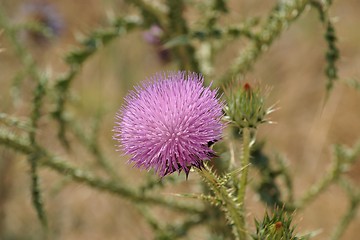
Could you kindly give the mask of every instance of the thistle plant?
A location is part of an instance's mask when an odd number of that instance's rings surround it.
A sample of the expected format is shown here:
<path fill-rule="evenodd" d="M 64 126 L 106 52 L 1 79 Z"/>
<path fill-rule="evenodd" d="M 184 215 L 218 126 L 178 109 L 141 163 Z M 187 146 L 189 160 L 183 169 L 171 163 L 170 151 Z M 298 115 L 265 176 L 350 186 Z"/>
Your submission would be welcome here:
<path fill-rule="evenodd" d="M 80 231 L 84 223 L 85 233 L 79 238 L 88 238 L 95 230 L 100 239 L 268 239 L 279 240 L 312 239 L 319 231 L 319 225 L 309 226 L 300 221 L 310 213 L 306 210 L 333 186 L 340 188 L 348 205 L 342 214 L 339 210 L 335 225 L 318 235 L 319 239 L 355 239 L 357 235 L 348 225 L 360 223 L 357 217 L 360 203 L 360 188 L 355 180 L 358 172 L 356 164 L 360 157 L 360 142 L 355 143 L 350 147 L 344 144 L 335 144 L 329 154 L 329 167 L 322 165 L 313 182 L 302 169 L 293 170 L 294 158 L 303 164 L 310 163 L 315 166 L 318 159 L 301 159 L 301 155 L 314 157 L 300 146 L 300 140 L 292 137 L 284 140 L 295 143 L 298 154 L 285 158 L 276 148 L 272 141 L 285 136 L 273 134 L 268 139 L 263 137 L 263 126 L 269 129 L 273 128 L 269 116 L 274 110 L 273 97 L 265 87 L 269 85 L 277 92 L 284 94 L 278 82 L 269 82 L 278 69 L 272 69 L 270 75 L 260 77 L 258 83 L 253 82 L 254 75 L 261 74 L 257 66 L 273 64 L 271 52 L 265 62 L 258 61 L 281 36 L 290 38 L 285 31 L 298 23 L 298 29 L 303 30 L 305 20 L 316 21 L 309 16 L 315 13 L 323 34 L 324 67 L 323 100 L 320 105 L 325 108 L 338 98 L 341 91 L 358 91 L 360 85 L 354 76 L 341 76 L 348 71 L 340 71 L 341 43 L 337 25 L 332 14 L 333 1 L 278 0 L 265 17 L 260 12 L 253 16 L 237 14 L 237 1 L 214 0 L 208 1 L 160 1 L 126 0 L 120 8 L 114 1 L 107 2 L 116 12 L 107 11 L 109 20 L 102 19 L 78 39 L 74 48 L 68 47 L 69 39 L 44 46 L 49 38 L 74 31 L 58 16 L 67 16 L 38 1 L 22 13 L 25 20 L 13 19 L 12 2 L 6 0 L 0 4 L 0 58 L 8 61 L 1 61 L 1 81 L 0 142 L 0 239 L 67 239 L 74 236 L 63 222 Z M 75 193 L 81 193 L 86 186 L 96 191 L 90 201 L 80 202 L 84 206 L 100 197 L 107 204 L 99 204 L 95 211 L 73 211 L 63 199 L 78 200 Z M 22 174 L 28 177 L 29 192 L 19 195 L 24 188 L 10 193 L 21 184 Z M 33 205 L 34 211 L 26 215 L 17 201 L 21 198 Z M 93 223 L 106 206 L 111 209 L 106 217 L 111 223 L 104 221 Z M 304 61 L 312 61 L 312 57 L 296 59 L 290 51 L 284 61 L 295 59 L 298 67 Z M 59 48 L 64 55 L 64 64 L 57 66 L 58 60 L 50 57 L 59 55 Z M 83 188 L 73 188 L 71 197 L 66 190 L 71 183 L 83 184 Z M 106 193 L 125 200 L 127 205 L 114 203 Z M 280 115 L 271 116 L 281 126 L 288 122 Z M 285 85 L 292 95 L 298 92 L 295 85 Z M 100 227 L 115 233 L 111 236 L 101 234 Z M 297 108 L 292 111 L 301 120 L 302 109 Z M 43 169 L 51 170 L 58 175 L 43 174 Z M 128 222 L 119 224 L 116 220 L 119 215 Z M 287 50 L 282 45 L 276 49 L 277 54 Z M 325 149 L 320 141 L 311 147 Z M 15 204 L 23 216 L 10 209 Z M 296 131 L 297 123 L 285 131 Z M 88 219 L 91 225 L 81 222 L 81 217 Z M 283 108 L 289 106 L 280 101 L 276 104 Z M 229 47 L 234 52 L 239 54 L 225 54 Z M 33 51 L 34 45 L 25 41 L 35 41 L 37 51 Z M 297 74 L 287 74 L 288 82 Z M 350 88 L 346 90 L 339 85 L 344 83 Z M 318 215 L 318 219 L 326 220 L 327 216 Z M 236 20 L 233 15 L 241 15 L 241 20 Z M 310 78 L 308 74 L 299 74 L 304 78 Z M 29 38 L 20 38 L 25 32 Z M 345 115 L 334 119 L 346 119 Z M 334 140 L 344 139 L 343 135 Z M 348 143 L 354 139 L 345 139 Z"/>

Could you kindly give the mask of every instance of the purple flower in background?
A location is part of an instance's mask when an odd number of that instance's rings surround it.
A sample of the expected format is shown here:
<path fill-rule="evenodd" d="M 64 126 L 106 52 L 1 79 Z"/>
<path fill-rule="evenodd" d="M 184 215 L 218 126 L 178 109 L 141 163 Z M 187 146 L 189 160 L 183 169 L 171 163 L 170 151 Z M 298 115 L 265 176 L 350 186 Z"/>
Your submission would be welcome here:
<path fill-rule="evenodd" d="M 47 33 L 38 30 L 32 29 L 28 29 L 26 33 L 27 37 L 36 43 L 41 44 L 48 43 L 51 37 L 56 37 L 60 36 L 63 30 L 63 23 L 62 19 L 59 14 L 57 8 L 53 5 L 44 1 L 31 1 L 22 5 L 21 14 L 21 21 L 24 22 L 36 23 L 41 25 L 47 29 Z"/>
<path fill-rule="evenodd" d="M 152 25 L 149 30 L 145 31 L 143 35 L 145 41 L 150 44 L 154 47 L 158 57 L 163 64 L 169 63 L 171 60 L 171 54 L 169 49 L 165 48 L 164 47 L 162 43 L 162 39 L 164 36 L 164 31 L 157 25 Z"/>
<path fill-rule="evenodd" d="M 147 169 L 153 168 L 158 175 L 162 177 L 173 172 L 184 170 L 187 177 L 191 167 L 203 168 L 203 160 L 208 160 L 215 155 L 210 146 L 221 138 L 223 126 L 220 120 L 222 116 L 222 109 L 223 105 L 217 97 L 217 91 L 203 86 L 203 77 L 197 73 L 175 72 L 154 75 L 150 80 L 138 87 L 125 98 L 125 105 L 116 116 L 116 125 L 113 130 L 115 133 L 113 138 L 119 142 L 126 154 L 132 155 L 130 162 L 134 163 L 136 167 Z"/>
<path fill-rule="evenodd" d="M 144 32 L 143 36 L 144 36 L 145 41 L 149 43 L 150 44 L 157 45 L 161 45 L 161 38 L 163 37 L 164 33 L 162 29 L 157 25 L 152 25 L 148 31 Z"/>

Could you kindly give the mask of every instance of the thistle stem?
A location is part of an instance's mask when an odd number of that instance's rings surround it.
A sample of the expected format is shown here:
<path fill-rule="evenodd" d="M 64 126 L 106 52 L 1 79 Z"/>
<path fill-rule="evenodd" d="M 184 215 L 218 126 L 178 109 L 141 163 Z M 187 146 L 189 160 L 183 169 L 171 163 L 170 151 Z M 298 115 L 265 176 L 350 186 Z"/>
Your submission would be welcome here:
<path fill-rule="evenodd" d="M 348 196 L 349 202 L 349 206 L 338 224 L 335 228 L 330 238 L 332 240 L 338 240 L 342 237 L 346 230 L 349 226 L 353 219 L 355 218 L 360 205 L 360 188 L 353 184 L 345 178 L 340 178 L 339 181 L 340 186 L 346 191 Z"/>
<path fill-rule="evenodd" d="M 339 158 L 335 158 L 333 163 L 332 166 L 324 176 L 316 183 L 312 185 L 299 200 L 295 203 L 295 207 L 298 209 L 304 208 L 309 203 L 315 199 L 319 194 L 323 192 L 332 184 L 336 181 L 337 181 L 341 173 L 341 169 L 343 168 L 343 164 Z"/>
<path fill-rule="evenodd" d="M 230 198 L 228 193 L 225 188 L 221 188 L 218 180 L 213 173 L 210 168 L 205 165 L 205 169 L 197 171 L 206 181 L 209 185 L 213 191 L 216 197 L 222 201 L 223 208 L 225 209 L 225 213 L 227 213 L 230 220 L 232 224 L 234 234 L 237 240 L 245 240 L 246 238 L 245 230 L 242 217 L 242 213 L 239 210 L 235 201 L 231 198 Z"/>
<path fill-rule="evenodd" d="M 243 128 L 242 130 L 243 144 L 243 150 L 241 160 L 241 166 L 243 169 L 240 179 L 238 197 L 238 201 L 241 205 L 240 213 L 241 217 L 241 225 L 242 223 L 241 229 L 246 229 L 245 207 L 245 199 L 247 183 L 248 173 L 248 167 L 250 160 L 250 132 L 249 128 Z M 246 232 L 242 231 L 242 236 L 241 234 L 240 239 L 247 239 Z"/>
<path fill-rule="evenodd" d="M 349 225 L 356 215 L 358 207 L 360 202 L 360 198 L 358 199 L 351 199 L 350 201 L 350 205 L 345 213 L 341 219 L 339 224 L 338 225 L 335 229 L 330 239 L 333 240 L 339 240 L 343 235 L 345 231 Z"/>
<path fill-rule="evenodd" d="M 200 214 L 204 211 L 201 206 L 196 206 L 185 204 L 167 199 L 164 197 L 144 194 L 134 189 L 129 187 L 123 183 L 118 181 L 104 179 L 95 175 L 91 172 L 74 166 L 57 156 L 53 155 L 40 147 L 34 148 L 27 139 L 16 135 L 9 131 L 0 127 L 0 144 L 25 154 L 30 155 L 36 153 L 39 155 L 38 161 L 39 167 L 45 167 L 50 168 L 62 175 L 71 177 L 75 181 L 81 183 L 98 190 L 105 191 L 118 195 L 133 202 L 138 202 L 163 206 L 175 210 L 182 212 Z"/>
<path fill-rule="evenodd" d="M 261 28 L 256 39 L 249 44 L 232 63 L 229 69 L 219 80 L 220 85 L 226 86 L 236 75 L 240 74 L 244 74 L 251 69 L 258 58 L 271 46 L 275 39 L 279 37 L 287 28 L 290 24 L 296 20 L 304 11 L 306 6 L 309 4 L 310 0 L 294 0 L 292 1 L 284 1 L 278 5 L 278 7 L 270 13 L 268 19 Z"/>

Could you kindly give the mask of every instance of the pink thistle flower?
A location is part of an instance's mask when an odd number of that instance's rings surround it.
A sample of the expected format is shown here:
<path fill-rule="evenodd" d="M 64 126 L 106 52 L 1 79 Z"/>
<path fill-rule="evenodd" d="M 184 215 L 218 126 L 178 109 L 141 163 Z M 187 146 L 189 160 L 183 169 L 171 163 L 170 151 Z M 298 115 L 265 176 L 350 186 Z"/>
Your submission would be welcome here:
<path fill-rule="evenodd" d="M 217 98 L 217 91 L 203 86 L 203 76 L 195 73 L 177 72 L 170 72 L 156 75 L 152 77 L 145 83 L 138 87 L 125 98 L 125 106 L 116 114 L 116 124 L 113 130 L 114 134 L 113 138 L 118 141 L 125 153 L 132 156 L 129 162 L 133 162 L 137 168 L 154 169 L 157 174 L 162 177 L 173 172 L 183 170 L 188 175 L 191 167 L 202 168 L 204 160 L 208 160 L 216 155 L 210 146 L 220 139 L 223 128 L 221 121 L 223 103 Z"/>

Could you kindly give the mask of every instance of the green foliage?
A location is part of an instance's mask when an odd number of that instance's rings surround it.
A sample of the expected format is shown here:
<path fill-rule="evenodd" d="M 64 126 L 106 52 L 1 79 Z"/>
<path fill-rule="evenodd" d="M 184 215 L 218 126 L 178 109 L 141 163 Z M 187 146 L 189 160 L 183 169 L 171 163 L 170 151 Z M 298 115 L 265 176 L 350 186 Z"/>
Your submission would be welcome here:
<path fill-rule="evenodd" d="M 336 41 L 337 39 L 335 34 L 335 30 L 331 22 L 329 21 L 326 28 L 325 38 L 328 44 L 328 50 L 326 54 L 327 65 L 325 71 L 328 78 L 328 81 L 326 87 L 329 92 L 333 87 L 333 83 L 338 77 L 336 63 L 339 57 L 339 51 L 336 45 Z"/>
<path fill-rule="evenodd" d="M 32 196 L 33 204 L 37 213 L 39 219 L 44 228 L 46 229 L 48 225 L 45 211 L 44 209 L 39 180 L 38 169 L 38 165 L 37 161 L 38 156 L 35 154 L 29 156 L 29 160 L 31 168 L 30 172 L 31 174 L 31 182 Z"/>
<path fill-rule="evenodd" d="M 31 131 L 32 129 L 30 125 L 30 120 L 26 119 L 20 119 L 16 117 L 9 116 L 8 114 L 4 113 L 0 113 L 0 121 L 1 123 L 10 127 L 13 127 L 21 129 L 27 131 Z"/>
<path fill-rule="evenodd" d="M 246 74 L 252 67 L 261 54 L 266 51 L 276 38 L 287 28 L 289 24 L 296 20 L 303 12 L 305 8 L 309 3 L 309 0 L 296 0 L 292 1 L 280 1 L 273 9 L 269 15 L 266 22 L 262 25 L 260 31 L 255 35 L 257 36 L 247 47 L 243 49 L 239 56 L 235 59 L 230 67 L 225 74 L 221 77 L 219 82 L 224 85 L 231 83 L 232 79 L 238 75 L 242 76 Z"/>
<path fill-rule="evenodd" d="M 111 23 L 108 29 L 101 28 L 96 30 L 80 42 L 82 48 L 71 51 L 65 57 L 65 61 L 70 67 L 68 72 L 58 78 L 55 85 L 56 95 L 56 106 L 52 113 L 52 115 L 59 125 L 58 135 L 59 139 L 66 148 L 69 148 L 70 146 L 66 137 L 66 124 L 65 107 L 68 97 L 68 92 L 72 82 L 80 70 L 85 61 L 98 50 L 108 44 L 117 37 L 124 35 L 133 29 L 142 26 L 142 22 L 140 19 L 132 17 L 120 18 Z"/>
<path fill-rule="evenodd" d="M 327 64 L 325 70 L 325 75 L 327 76 L 328 80 L 326 84 L 326 89 L 328 93 L 332 90 L 334 81 L 338 79 L 338 72 L 337 68 L 336 63 L 339 58 L 339 50 L 336 45 L 337 38 L 333 24 L 331 20 L 328 15 L 328 10 L 333 1 L 329 1 L 319 2 L 314 0 L 309 3 L 318 11 L 319 15 L 320 21 L 324 23 L 325 29 L 324 39 L 327 42 L 328 48 L 325 55 L 326 62 Z"/>

